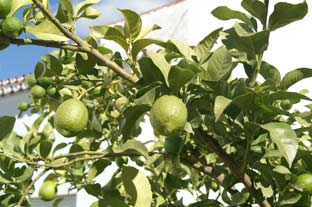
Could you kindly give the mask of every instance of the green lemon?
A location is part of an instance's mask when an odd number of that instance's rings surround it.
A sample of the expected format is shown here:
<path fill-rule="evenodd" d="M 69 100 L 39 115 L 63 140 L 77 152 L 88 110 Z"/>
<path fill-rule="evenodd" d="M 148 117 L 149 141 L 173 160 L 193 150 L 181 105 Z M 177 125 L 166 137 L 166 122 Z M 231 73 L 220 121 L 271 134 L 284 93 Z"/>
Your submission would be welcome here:
<path fill-rule="evenodd" d="M 212 180 L 211 183 L 211 188 L 214 192 L 215 191 L 219 190 L 219 185 L 216 181 Z"/>
<path fill-rule="evenodd" d="M 54 124 L 57 131 L 65 137 L 72 137 L 76 135 L 80 132 L 84 130 L 87 125 L 89 117 L 88 111 L 85 105 L 80 101 L 76 99 L 71 99 L 64 101 L 57 109 L 55 115 Z"/>
<path fill-rule="evenodd" d="M 184 127 L 187 121 L 187 109 L 185 105 L 180 99 L 175 96 L 171 96 L 165 95 L 156 100 L 151 109 L 150 116 L 150 118 L 151 124 L 155 132 L 155 134 L 159 134 L 165 136 L 171 136 L 176 134 L 180 132 Z"/>
<path fill-rule="evenodd" d="M 53 82 L 53 78 L 51 77 L 43 77 L 38 80 L 38 81 L 40 85 L 46 88 L 48 88 Z"/>
<path fill-rule="evenodd" d="M 92 95 L 97 96 L 101 95 L 101 94 L 103 90 L 102 86 L 98 86 L 94 88 L 91 92 Z"/>
<path fill-rule="evenodd" d="M 49 87 L 47 90 L 47 94 L 51 95 L 49 96 L 53 96 L 57 93 L 57 89 L 54 87 Z"/>
<path fill-rule="evenodd" d="M 307 174 L 302 174 L 298 176 L 294 184 L 294 186 L 297 190 L 308 193 L 312 193 L 312 174 L 311 174 L 305 173 Z"/>
<path fill-rule="evenodd" d="M 43 87 L 38 85 L 34 85 L 31 89 L 31 94 L 33 97 L 34 98 L 41 98 L 45 96 L 46 95 L 46 91 L 44 87 L 43 89 Z"/>
<path fill-rule="evenodd" d="M 0 19 L 2 19 L 6 18 L 9 13 L 11 9 L 12 3 L 11 5 L 11 0 L 0 0 Z"/>
<path fill-rule="evenodd" d="M 54 199 L 57 193 L 57 183 L 54 181 L 45 181 L 41 186 L 39 190 L 39 197 L 44 201 L 50 201 Z"/>
<path fill-rule="evenodd" d="M 123 110 L 125 106 L 129 104 L 129 101 L 127 97 L 121 96 L 123 97 L 119 97 L 115 102 L 116 109 L 119 111 L 122 111 Z"/>
<path fill-rule="evenodd" d="M 88 89 L 92 87 L 93 85 L 94 84 L 90 81 L 83 80 L 82 82 L 81 80 L 81 86 L 86 89 Z"/>
<path fill-rule="evenodd" d="M 20 102 L 18 106 L 18 109 L 21 111 L 27 111 L 29 107 L 29 103 L 28 103 L 24 101 L 22 102 Z"/>
<path fill-rule="evenodd" d="M 21 33 L 24 27 L 23 23 L 17 18 L 15 17 L 7 17 L 2 23 L 2 30 L 3 34 L 9 38 L 17 38 Z"/>
<path fill-rule="evenodd" d="M 288 110 L 292 108 L 292 102 L 291 104 L 290 100 L 286 99 L 284 100 L 282 100 L 280 104 L 281 108 L 285 110 Z"/>
<path fill-rule="evenodd" d="M 164 148 L 167 153 L 175 154 L 179 154 L 182 150 L 184 143 L 183 139 L 179 138 L 181 137 L 175 136 L 171 136 L 173 137 L 166 137 L 165 139 Z"/>

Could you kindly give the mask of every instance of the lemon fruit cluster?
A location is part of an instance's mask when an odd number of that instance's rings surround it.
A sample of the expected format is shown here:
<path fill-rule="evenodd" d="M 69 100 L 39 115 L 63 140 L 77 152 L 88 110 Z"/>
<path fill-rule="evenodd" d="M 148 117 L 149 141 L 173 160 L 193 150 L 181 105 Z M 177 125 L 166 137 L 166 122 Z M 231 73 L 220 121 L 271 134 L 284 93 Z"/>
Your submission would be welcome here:
<path fill-rule="evenodd" d="M 54 124 L 56 129 L 59 133 L 65 137 L 72 137 L 77 135 L 77 134 L 85 129 L 87 125 L 89 117 L 88 110 L 84 104 L 79 100 L 73 98 L 67 100 L 60 104 L 56 111 L 54 119 Z"/>
<path fill-rule="evenodd" d="M 51 201 L 56 197 L 57 191 L 57 182 L 48 180 L 50 181 L 45 181 L 41 186 L 39 190 L 39 197 L 44 201 Z"/>
<path fill-rule="evenodd" d="M 154 130 L 155 134 L 159 134 L 165 136 L 173 136 L 179 133 L 184 127 L 187 122 L 187 117 L 188 113 L 185 105 L 178 97 L 174 96 L 164 95 L 157 99 L 152 106 L 150 113 L 150 118 L 151 124 Z"/>

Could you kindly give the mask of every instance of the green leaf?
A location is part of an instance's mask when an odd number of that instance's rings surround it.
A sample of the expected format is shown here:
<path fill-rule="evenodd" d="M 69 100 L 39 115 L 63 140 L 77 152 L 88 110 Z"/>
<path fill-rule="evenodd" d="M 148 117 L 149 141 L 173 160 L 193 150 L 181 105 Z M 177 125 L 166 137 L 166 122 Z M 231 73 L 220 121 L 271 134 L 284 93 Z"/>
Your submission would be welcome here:
<path fill-rule="evenodd" d="M 92 165 L 89 170 L 88 172 L 87 181 L 89 183 L 91 183 L 95 177 L 101 174 L 105 169 L 105 168 L 111 164 L 111 161 L 105 159 L 102 159 L 98 160 L 92 163 Z"/>
<path fill-rule="evenodd" d="M 275 68 L 275 67 L 271 65 L 266 62 L 263 61 L 261 64 L 260 73 L 263 77 L 265 80 L 270 79 L 276 84 L 278 85 L 279 84 L 281 80 L 281 76 L 279 70 Z"/>
<path fill-rule="evenodd" d="M 96 61 L 95 57 L 85 53 L 77 53 L 75 58 L 76 64 L 78 71 L 82 74 L 88 74 L 92 73 L 92 70 L 95 65 L 96 65 Z"/>
<path fill-rule="evenodd" d="M 295 132 L 289 125 L 285 123 L 272 122 L 264 125 L 261 125 L 262 128 L 268 131 L 273 142 L 276 144 L 279 151 L 287 161 L 289 165 L 290 168 L 294 159 L 295 159 L 298 148 L 298 143 L 297 136 Z"/>
<path fill-rule="evenodd" d="M 48 157 L 49 153 L 50 154 L 52 147 L 53 143 L 50 141 L 44 141 L 44 140 L 40 142 L 40 155 L 44 158 Z"/>
<path fill-rule="evenodd" d="M 268 104 L 272 104 L 274 101 L 279 100 L 296 100 L 301 99 L 305 100 L 312 101 L 312 99 L 311 99 L 308 97 L 299 93 L 293 92 L 283 91 L 280 91 L 276 92 L 269 94 L 263 96 L 263 102 L 264 102 Z"/>
<path fill-rule="evenodd" d="M 153 31 L 161 29 L 162 28 L 158 25 L 154 24 L 154 25 L 150 27 L 146 27 L 142 26 L 141 31 L 137 38 L 136 38 L 137 40 L 142 39 L 147 35 Z"/>
<path fill-rule="evenodd" d="M 32 34 L 38 38 L 42 40 L 59 41 L 67 41 L 68 39 L 68 38 L 64 36 L 64 35 L 52 22 L 48 20 L 44 20 L 44 21 L 37 25 L 33 26 L 26 26 L 26 31 Z"/>
<path fill-rule="evenodd" d="M 14 15 L 19 9 L 27 5 L 32 4 L 32 0 L 11 0 L 12 3 L 10 4 L 12 4 L 10 12 L 8 15 L 9 17 Z"/>
<path fill-rule="evenodd" d="M 274 7 L 274 10 L 269 19 L 269 29 L 272 31 L 289 24 L 304 18 L 308 11 L 308 6 L 305 0 L 301 3 L 297 4 L 292 4 L 284 2 L 277 3 Z"/>
<path fill-rule="evenodd" d="M 148 55 L 152 60 L 153 62 L 158 68 L 160 70 L 167 85 L 168 87 L 169 85 L 168 79 L 169 73 L 171 66 L 167 61 L 163 53 L 158 53 L 154 52 L 150 51 L 149 50 Z"/>
<path fill-rule="evenodd" d="M 140 89 L 137 93 L 137 95 L 135 101 L 136 105 L 147 105 L 152 106 L 155 100 L 155 97 L 156 89 L 160 87 L 161 83 L 159 82 L 152 82 L 152 83 L 144 87 L 140 88 Z"/>
<path fill-rule="evenodd" d="M 101 12 L 96 9 L 92 8 L 93 7 L 88 7 L 83 13 L 80 17 L 81 18 L 95 19 L 101 15 Z"/>
<path fill-rule="evenodd" d="M 73 7 L 71 2 L 69 1 L 71 0 L 60 0 L 59 3 L 57 13 L 55 17 L 62 23 L 67 23 L 72 21 L 73 17 Z"/>
<path fill-rule="evenodd" d="M 252 28 L 256 29 L 256 26 L 249 16 L 242 12 L 233 10 L 229 8 L 226 6 L 220 6 L 213 10 L 212 13 L 215 17 L 221 20 L 225 20 L 238 19 L 242 21 L 248 25 Z"/>
<path fill-rule="evenodd" d="M 147 150 L 146 146 L 142 143 L 136 140 L 132 139 L 127 141 L 119 147 L 113 150 L 116 153 L 124 153 L 128 152 L 129 153 L 133 153 L 141 155 L 145 157 L 146 158 L 150 157 L 149 156 L 148 150 Z"/>
<path fill-rule="evenodd" d="M 91 26 L 90 29 L 93 35 L 98 38 L 102 38 L 113 41 L 120 45 L 125 51 L 127 51 L 129 46 L 126 40 L 126 37 L 117 29 L 113 27 L 105 26 Z"/>
<path fill-rule="evenodd" d="M 243 0 L 241 4 L 243 8 L 247 11 L 252 15 L 258 18 L 263 25 L 265 25 L 266 22 L 267 10 L 263 2 L 262 2 L 258 0 Z"/>
<path fill-rule="evenodd" d="M 11 134 L 12 131 L 14 127 L 16 119 L 15 118 L 15 117 L 6 116 L 2 116 L 1 118 L 0 116 L 0 141 L 6 137 L 10 134 Z"/>
<path fill-rule="evenodd" d="M 212 47 L 213 47 L 220 35 L 220 31 L 221 32 L 223 28 L 218 28 L 220 29 L 217 29 L 212 32 L 207 36 L 203 39 L 195 46 L 194 51 L 197 57 L 199 58 L 200 62 L 201 63 L 205 62 L 206 59 L 210 56 Z"/>
<path fill-rule="evenodd" d="M 285 90 L 287 89 L 294 84 L 304 79 L 312 77 L 312 69 L 306 68 L 298 68 L 300 69 L 296 69 L 287 73 L 286 74 L 283 78 L 280 84 L 280 88 L 281 90 Z"/>
<path fill-rule="evenodd" d="M 29 167 L 24 167 L 23 169 L 23 173 L 19 176 L 15 178 L 15 181 L 18 183 L 22 183 L 31 178 L 35 170 L 32 167 L 28 166 Z"/>
<path fill-rule="evenodd" d="M 37 62 L 36 66 L 35 67 L 34 73 L 35 77 L 37 80 L 42 77 L 44 76 L 46 69 L 45 64 L 41 62 Z"/>
<path fill-rule="evenodd" d="M 215 122 L 217 122 L 223 113 L 225 109 L 229 106 L 232 101 L 232 100 L 229 99 L 225 97 L 221 96 L 217 96 L 215 100 L 214 109 L 215 118 Z"/>
<path fill-rule="evenodd" d="M 139 122 L 139 120 L 144 114 L 146 112 L 150 109 L 150 106 L 144 105 L 135 105 L 137 106 L 129 107 L 128 107 L 124 113 L 124 114 L 126 118 L 123 124 L 122 125 L 122 134 L 125 139 L 127 139 L 131 137 L 136 129 L 137 129 Z"/>
<path fill-rule="evenodd" d="M 192 56 L 195 55 L 195 54 L 192 48 L 190 47 L 186 44 L 178 40 L 172 39 L 168 42 L 174 45 L 180 54 L 184 56 L 187 59 L 193 61 Z"/>
<path fill-rule="evenodd" d="M 231 71 L 232 67 L 232 57 L 226 48 L 222 46 L 216 50 L 214 52 L 208 62 L 207 71 L 204 72 L 204 78 L 205 80 L 214 81 L 218 81 L 225 77 Z"/>
<path fill-rule="evenodd" d="M 162 41 L 157 39 L 137 39 L 139 40 L 135 41 L 132 47 L 131 53 L 132 55 L 132 57 L 135 61 L 137 57 L 137 56 L 141 50 L 148 46 L 152 44 L 156 44 L 161 45 L 166 44 Z"/>
<path fill-rule="evenodd" d="M 170 70 L 168 77 L 169 84 L 171 89 L 176 92 L 180 92 L 179 91 L 185 84 L 191 80 L 192 80 L 195 75 L 195 74 L 192 70 L 185 68 L 184 68 L 177 66 L 173 66 Z"/>
<path fill-rule="evenodd" d="M 222 41 L 229 51 L 230 50 L 235 49 L 242 52 L 246 53 L 248 59 L 252 60 L 253 58 L 254 60 L 256 55 L 260 55 L 267 49 L 269 38 L 270 32 L 266 30 L 260 32 L 254 33 L 249 33 L 244 29 L 243 25 L 236 24 L 234 27 L 225 31 L 227 34 L 225 38 L 224 37 Z"/>
<path fill-rule="evenodd" d="M 46 69 L 45 74 L 50 75 L 59 75 L 61 74 L 63 70 L 63 66 L 59 59 L 58 59 L 52 55 L 49 55 L 49 54 L 41 57 L 41 60 L 46 63 Z"/>
<path fill-rule="evenodd" d="M 96 183 L 97 184 L 88 184 L 84 186 L 84 188 L 88 194 L 93 195 L 93 196 L 97 197 L 102 194 L 102 192 L 101 194 L 102 189 L 100 184 Z"/>
<path fill-rule="evenodd" d="M 125 19 L 124 28 L 124 32 L 127 37 L 130 38 L 131 41 L 133 41 L 137 38 L 141 31 L 142 27 L 142 22 L 141 18 L 138 14 L 133 11 L 129 10 L 125 10 L 119 9 L 119 10 L 123 15 Z"/>
<path fill-rule="evenodd" d="M 144 207 L 151 206 L 152 200 L 152 195 L 151 186 L 148 179 L 147 178 L 143 173 L 135 168 L 131 167 L 123 167 L 122 172 L 122 178 L 123 184 L 127 193 L 131 196 L 134 207 Z"/>
<path fill-rule="evenodd" d="M 152 59 L 151 59 L 147 57 L 141 57 L 138 62 L 140 67 L 140 71 L 142 74 L 144 82 L 148 84 L 155 82 L 158 82 L 165 83 L 165 79 L 160 69 L 153 63 Z"/>
<path fill-rule="evenodd" d="M 75 19 L 80 17 L 77 17 L 82 13 L 89 7 L 100 2 L 100 0 L 85 0 L 85 1 L 78 3 L 75 9 L 74 10 L 74 17 Z"/>

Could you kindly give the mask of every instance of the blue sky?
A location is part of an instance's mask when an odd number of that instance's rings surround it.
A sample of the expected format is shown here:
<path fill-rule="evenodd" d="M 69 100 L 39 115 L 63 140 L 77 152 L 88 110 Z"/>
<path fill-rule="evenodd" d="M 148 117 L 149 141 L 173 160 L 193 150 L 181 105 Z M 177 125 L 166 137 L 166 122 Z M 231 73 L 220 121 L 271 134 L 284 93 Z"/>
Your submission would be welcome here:
<path fill-rule="evenodd" d="M 41 56 L 54 50 L 49 48 L 34 46 L 18 46 L 12 45 L 5 50 L 0 52 L 0 80 L 7 79 L 7 78 L 19 76 L 33 72 L 35 64 L 39 61 Z M 115 21 L 122 18 L 120 14 L 117 10 L 117 8 L 126 9 L 124 8 L 131 9 L 137 12 L 142 12 L 162 5 L 176 0 L 102 0 L 102 2 L 94 7 L 102 12 L 102 15 L 98 19 L 90 21 L 85 19 L 78 22 L 78 31 L 81 36 L 85 36 L 88 32 L 88 27 L 92 25 L 98 25 L 107 23 Z M 57 8 L 57 0 L 50 0 L 50 6 L 53 11 Z M 72 0 L 73 3 L 81 2 L 81 0 Z M 20 17 L 20 12 L 16 15 Z"/>

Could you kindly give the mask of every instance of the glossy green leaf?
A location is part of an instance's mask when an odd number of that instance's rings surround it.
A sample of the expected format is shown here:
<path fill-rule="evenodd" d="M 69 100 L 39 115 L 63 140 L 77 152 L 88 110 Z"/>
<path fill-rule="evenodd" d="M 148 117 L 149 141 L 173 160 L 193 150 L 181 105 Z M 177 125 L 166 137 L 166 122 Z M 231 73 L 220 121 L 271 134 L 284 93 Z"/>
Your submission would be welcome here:
<path fill-rule="evenodd" d="M 261 64 L 260 73 L 263 77 L 266 80 L 270 79 L 275 82 L 273 83 L 279 84 L 281 80 L 281 76 L 279 70 L 273 66 L 268 63 L 263 61 Z"/>
<path fill-rule="evenodd" d="M 12 131 L 14 127 L 16 119 L 15 118 L 15 117 L 6 116 L 2 116 L 1 118 L 0 116 L 0 140 L 1 140 L 8 136 Z"/>
<path fill-rule="evenodd" d="M 297 4 L 292 4 L 284 2 L 280 2 L 275 5 L 273 13 L 270 15 L 269 22 L 269 29 L 273 31 L 279 28 L 304 18 L 308 11 L 308 6 L 305 0 L 301 3 Z"/>
<path fill-rule="evenodd" d="M 210 56 L 212 47 L 213 47 L 220 35 L 220 31 L 221 32 L 223 28 L 218 28 L 220 29 L 217 29 L 212 32 L 207 36 L 203 39 L 195 46 L 194 51 L 196 55 L 199 59 L 202 64 L 209 56 Z"/>
<path fill-rule="evenodd" d="M 8 16 L 12 16 L 21 8 L 27 5 L 32 4 L 32 0 L 11 0 L 12 4 L 10 12 L 8 15 Z"/>
<path fill-rule="evenodd" d="M 217 96 L 215 100 L 214 109 L 215 118 L 215 122 L 217 122 L 223 113 L 224 111 L 229 105 L 229 104 L 233 101 L 223 96 Z"/>
<path fill-rule="evenodd" d="M 165 84 L 166 82 L 161 70 L 155 65 L 151 58 L 145 57 L 143 57 L 139 59 L 138 64 L 139 62 L 140 72 L 141 72 L 145 83 L 149 84 L 152 83 L 156 82 L 160 82 Z"/>
<path fill-rule="evenodd" d="M 116 153 L 132 153 L 141 155 L 145 157 L 146 158 L 148 158 L 149 154 L 147 149 L 145 145 L 139 141 L 137 140 L 132 139 L 127 141 L 119 147 L 113 150 Z"/>
<path fill-rule="evenodd" d="M 287 123 L 272 122 L 267 124 L 261 125 L 262 128 L 268 131 L 272 140 L 276 145 L 279 151 L 287 161 L 289 165 L 290 168 L 296 156 L 298 148 L 298 143 L 297 136 L 295 132 Z"/>
<path fill-rule="evenodd" d="M 101 194 L 101 185 L 97 183 L 95 184 L 88 184 L 84 186 L 84 188 L 88 194 L 92 195 L 96 197 L 100 194 Z"/>
<path fill-rule="evenodd" d="M 100 2 L 100 0 L 85 0 L 85 1 L 78 3 L 75 9 L 74 10 L 74 18 L 78 18 L 79 15 L 84 12 L 87 8 Z"/>
<path fill-rule="evenodd" d="M 71 2 L 69 1 L 71 0 L 60 0 L 59 3 L 57 12 L 55 16 L 61 23 L 64 23 L 71 22 L 73 18 L 73 7 Z"/>
<path fill-rule="evenodd" d="M 214 52 L 208 62 L 207 71 L 204 72 L 204 78 L 205 80 L 214 81 L 218 81 L 225 77 L 231 71 L 232 67 L 232 57 L 228 51 L 225 47 L 221 47 L 214 51 Z"/>
<path fill-rule="evenodd" d="M 92 165 L 89 170 L 88 172 L 87 181 L 89 183 L 91 183 L 95 177 L 101 174 L 105 169 L 105 168 L 111 164 L 111 161 L 105 159 L 102 159 L 98 160 L 92 163 Z"/>
<path fill-rule="evenodd" d="M 46 158 L 47 158 L 51 151 L 53 143 L 50 141 L 46 141 L 44 140 L 40 142 L 40 153 L 41 157 Z"/>
<path fill-rule="evenodd" d="M 163 41 L 156 39 L 137 39 L 139 40 L 135 41 L 132 47 L 131 53 L 132 55 L 132 57 L 135 61 L 137 57 L 137 56 L 141 50 L 142 50 L 146 47 L 153 44 L 163 45 L 164 43 Z"/>
<path fill-rule="evenodd" d="M 263 2 L 262 2 L 258 0 L 243 0 L 241 4 L 243 8 L 249 12 L 252 15 L 258 18 L 263 25 L 265 25 L 266 20 L 267 10 Z"/>
<path fill-rule="evenodd" d="M 195 73 L 191 70 L 177 66 L 173 66 L 170 70 L 168 77 L 169 85 L 172 90 L 178 93 L 182 86 L 183 86 L 188 82 L 193 79 L 193 78 L 195 75 Z"/>
<path fill-rule="evenodd" d="M 122 172 L 122 179 L 124 187 L 127 193 L 131 196 L 132 202 L 134 207 L 146 207 L 151 205 L 152 203 L 152 195 L 151 186 L 148 179 L 147 178 L 144 174 L 144 173 L 132 167 L 123 167 Z"/>
<path fill-rule="evenodd" d="M 187 59 L 192 61 L 192 56 L 195 55 L 195 54 L 192 48 L 186 44 L 181 41 L 175 39 L 171 39 L 169 42 L 174 45 L 180 54 L 184 56 Z"/>
<path fill-rule="evenodd" d="M 304 79 L 312 77 L 312 69 L 306 68 L 298 68 L 300 69 L 296 69 L 287 73 L 286 74 L 283 78 L 280 84 L 280 89 L 285 90 L 287 89 L 294 84 Z"/>
<path fill-rule="evenodd" d="M 34 172 L 34 168 L 33 168 L 29 166 L 28 167 L 24 167 L 22 168 L 23 170 L 22 174 L 19 176 L 15 178 L 15 181 L 18 183 L 22 183 L 31 178 Z"/>
<path fill-rule="evenodd" d="M 163 53 L 158 53 L 154 52 L 150 51 L 149 50 L 148 55 L 152 60 L 153 62 L 158 68 L 160 70 L 167 85 L 168 87 L 169 85 L 168 79 L 169 73 L 171 66 L 167 61 Z"/>
<path fill-rule="evenodd" d="M 82 74 L 89 74 L 92 70 L 93 68 L 96 64 L 96 59 L 92 56 L 88 54 L 84 53 L 77 53 L 75 58 L 76 64 L 78 71 Z"/>
<path fill-rule="evenodd" d="M 80 17 L 83 18 L 91 19 L 95 19 L 101 15 L 101 12 L 96 9 L 92 8 L 93 7 L 90 7 L 86 8 L 86 9 Z"/>
<path fill-rule="evenodd" d="M 47 20 L 46 20 L 35 26 L 26 26 L 26 31 L 32 34 L 38 38 L 42 40 L 59 41 L 67 41 L 68 39 L 51 21 Z"/>
<path fill-rule="evenodd" d="M 124 30 L 125 35 L 128 37 L 133 41 L 135 40 L 140 33 L 142 28 L 142 22 L 141 18 L 138 14 L 133 11 L 125 9 L 126 10 L 119 9 L 119 10 L 123 15 L 125 19 Z"/>
<path fill-rule="evenodd" d="M 91 26 L 90 29 L 92 33 L 95 37 L 102 38 L 113 41 L 120 45 L 125 51 L 127 51 L 129 46 L 127 42 L 126 41 L 126 37 L 117 29 L 113 27 L 105 26 Z"/>
<path fill-rule="evenodd" d="M 127 108 L 124 114 L 126 118 L 124 121 L 124 123 L 122 125 L 122 134 L 125 139 L 126 139 L 130 138 L 138 127 L 139 122 L 140 122 L 139 120 L 144 114 L 146 112 L 150 109 L 150 106 L 144 105 L 138 105 L 131 107 Z"/>
<path fill-rule="evenodd" d="M 238 19 L 249 25 L 252 28 L 256 28 L 256 26 L 249 16 L 242 12 L 233 10 L 229 8 L 226 6 L 220 6 L 213 10 L 212 13 L 215 17 L 221 20 L 225 20 Z"/>
<path fill-rule="evenodd" d="M 46 69 L 48 69 L 44 72 L 49 74 L 47 75 L 59 75 L 61 74 L 63 70 L 63 66 L 60 61 L 60 60 L 55 57 L 52 55 L 48 54 L 41 57 L 41 60 L 46 63 Z"/>

